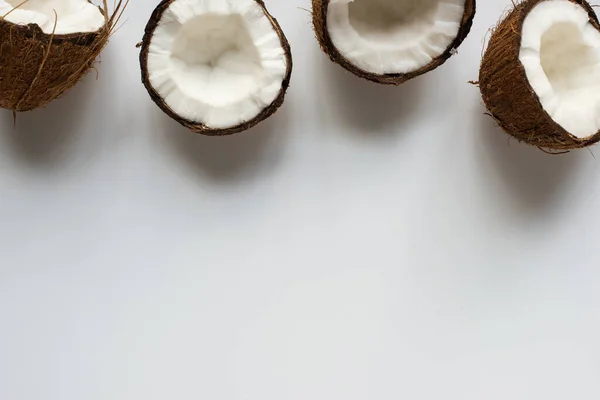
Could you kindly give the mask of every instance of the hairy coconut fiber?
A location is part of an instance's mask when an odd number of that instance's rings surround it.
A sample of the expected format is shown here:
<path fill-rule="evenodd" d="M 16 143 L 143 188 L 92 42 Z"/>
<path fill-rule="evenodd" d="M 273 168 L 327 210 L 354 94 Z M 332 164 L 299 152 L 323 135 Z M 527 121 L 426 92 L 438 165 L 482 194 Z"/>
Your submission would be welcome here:
<path fill-rule="evenodd" d="M 75 85 L 92 67 L 95 60 L 107 43 L 127 4 L 121 0 L 114 6 L 113 13 L 109 16 L 106 0 L 101 11 L 105 16 L 105 24 L 98 32 L 63 35 L 45 34 L 37 24 L 17 25 L 0 18 L 0 107 L 19 112 L 32 110 L 46 105 Z"/>
<path fill-rule="evenodd" d="M 185 127 L 193 132 L 209 136 L 224 136 L 239 133 L 253 127 L 271 116 L 280 108 L 284 101 L 285 95 L 290 83 L 291 75 L 293 64 L 292 65 L 291 47 L 280 26 L 276 19 L 270 15 L 265 6 L 263 0 L 255 0 L 260 6 L 265 15 L 270 21 L 280 39 L 282 47 L 285 51 L 287 66 L 285 77 L 282 83 L 281 89 L 275 100 L 267 107 L 262 110 L 257 116 L 250 120 L 235 126 L 229 128 L 219 129 L 210 128 L 203 124 L 183 118 L 171 109 L 153 87 L 150 82 L 148 67 L 148 57 L 150 44 L 155 30 L 163 14 L 174 0 L 162 0 L 153 13 L 146 27 L 141 47 L 140 60 L 142 75 L 142 82 L 146 88 L 151 98 L 165 113 Z"/>
<path fill-rule="evenodd" d="M 470 32 L 475 14 L 476 10 L 476 0 L 466 0 L 465 9 L 458 34 L 454 40 L 446 49 L 443 53 L 432 60 L 431 62 L 419 69 L 409 73 L 391 74 L 383 74 L 381 75 L 365 71 L 348 61 L 339 51 L 333 43 L 330 37 L 328 29 L 327 17 L 328 7 L 330 0 L 312 0 L 312 6 L 313 24 L 316 36 L 321 48 L 329 57 L 333 62 L 338 64 L 355 75 L 373 82 L 389 85 L 399 85 L 404 83 L 409 80 L 433 70 L 445 63 L 456 51 Z"/>
<path fill-rule="evenodd" d="M 577 138 L 553 120 L 543 108 L 539 98 L 528 81 L 525 70 L 519 59 L 523 23 L 529 13 L 536 5 L 545 0 L 524 0 L 515 6 L 493 31 L 480 68 L 479 84 L 484 103 L 492 116 L 504 131 L 519 140 L 542 149 L 557 150 L 567 150 L 586 147 L 600 141 L 600 132 L 588 138 Z M 600 30 L 599 22 L 591 6 L 584 0 L 568 0 L 581 6 L 588 12 L 590 22 L 595 28 Z"/>

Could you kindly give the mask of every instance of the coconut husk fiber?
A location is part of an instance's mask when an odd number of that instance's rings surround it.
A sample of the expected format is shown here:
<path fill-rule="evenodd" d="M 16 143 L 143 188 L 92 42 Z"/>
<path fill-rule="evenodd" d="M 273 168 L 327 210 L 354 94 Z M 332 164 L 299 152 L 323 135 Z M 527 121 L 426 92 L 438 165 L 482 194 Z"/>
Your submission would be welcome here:
<path fill-rule="evenodd" d="M 480 68 L 479 84 L 483 100 L 491 115 L 505 132 L 519 140 L 542 149 L 555 150 L 569 150 L 588 146 L 600 141 L 600 132 L 588 138 L 577 138 L 556 123 L 544 109 L 539 98 L 529 83 L 525 70 L 519 59 L 523 23 L 531 10 L 543 0 L 526 0 L 514 5 L 512 9 L 493 31 Z M 600 30 L 599 21 L 591 6 L 584 0 L 569 0 L 585 9 L 589 15 L 589 21 L 595 28 Z"/>
<path fill-rule="evenodd" d="M 270 15 L 264 4 L 263 0 L 254 0 L 257 2 L 277 33 L 286 56 L 287 66 L 285 77 L 278 95 L 274 101 L 260 112 L 257 116 L 250 120 L 229 128 L 219 129 L 210 128 L 201 123 L 183 118 L 170 108 L 154 88 L 150 81 L 148 67 L 148 56 L 150 46 L 154 32 L 164 13 L 175 0 L 163 0 L 154 11 L 146 27 L 141 47 L 140 58 L 140 63 L 142 74 L 142 82 L 146 88 L 152 100 L 157 104 L 160 109 L 183 126 L 195 133 L 210 136 L 223 136 L 235 134 L 247 130 L 251 128 L 273 115 L 282 105 L 289 85 L 293 66 L 291 48 L 288 41 L 276 19 Z"/>
<path fill-rule="evenodd" d="M 355 75 L 373 82 L 389 85 L 399 85 L 404 83 L 409 80 L 433 70 L 445 63 L 456 51 L 470 32 L 476 11 L 476 0 L 466 0 L 464 13 L 460 25 L 459 31 L 453 42 L 447 47 L 445 51 L 426 65 L 419 69 L 409 73 L 389 74 L 376 74 L 365 71 L 351 63 L 341 54 L 332 41 L 328 30 L 327 13 L 330 0 L 312 0 L 312 7 L 313 23 L 315 34 L 321 48 L 329 57 L 333 62 L 338 64 Z"/>
<path fill-rule="evenodd" d="M 98 7 L 105 17 L 105 24 L 99 31 L 92 33 L 78 33 L 66 35 L 45 34 L 37 24 L 17 25 L 0 17 L 0 107 L 18 112 L 29 111 L 44 106 L 64 93 L 78 82 L 92 67 L 97 57 L 106 45 L 128 3 L 121 0 L 113 6 L 113 12 L 109 15 L 108 7 L 105 0 L 103 7 Z"/>

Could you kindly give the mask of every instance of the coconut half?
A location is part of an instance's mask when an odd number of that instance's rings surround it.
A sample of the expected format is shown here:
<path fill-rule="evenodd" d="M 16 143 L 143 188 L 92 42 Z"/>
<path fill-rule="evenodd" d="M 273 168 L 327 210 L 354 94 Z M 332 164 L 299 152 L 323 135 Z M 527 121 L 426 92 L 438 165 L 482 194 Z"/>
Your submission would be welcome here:
<path fill-rule="evenodd" d="M 480 89 L 486 106 L 499 125 L 509 134 L 520 140 L 541 148 L 566 150 L 585 147 L 600 141 L 600 25 L 592 8 L 585 0 L 527 0 L 517 5 L 494 30 L 482 62 L 480 73 Z"/>
<path fill-rule="evenodd" d="M 312 0 L 313 8 L 313 22 L 317 38 L 323 51 L 336 63 L 358 76 L 378 83 L 398 85 L 408 80 L 437 68 L 454 54 L 471 29 L 476 7 L 475 0 Z"/>
<path fill-rule="evenodd" d="M 118 1 L 111 16 L 105 0 L 102 7 L 96 6 L 86 0 L 0 0 L 0 107 L 16 111 L 27 111 L 44 106 L 76 84 L 90 69 L 98 55 L 105 46 L 126 5 L 123 1 Z"/>
<path fill-rule="evenodd" d="M 192 131 L 208 135 L 226 135 L 241 132 L 257 124 L 272 115 L 282 104 L 290 81 L 292 62 L 290 47 L 278 23 L 267 11 L 262 0 L 163 0 L 155 10 L 146 28 L 140 56 L 143 82 L 154 102 L 167 114 Z"/>

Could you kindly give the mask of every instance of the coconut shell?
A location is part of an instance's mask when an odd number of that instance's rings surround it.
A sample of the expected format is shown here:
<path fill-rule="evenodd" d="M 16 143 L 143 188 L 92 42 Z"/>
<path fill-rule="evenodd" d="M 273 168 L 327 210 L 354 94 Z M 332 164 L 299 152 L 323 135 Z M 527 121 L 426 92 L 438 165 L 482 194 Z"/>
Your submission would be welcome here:
<path fill-rule="evenodd" d="M 44 106 L 64 93 L 78 82 L 92 67 L 95 60 L 107 43 L 113 28 L 121 14 L 123 6 L 121 2 L 116 6 L 114 15 L 106 18 L 106 24 L 98 32 L 63 35 L 45 34 L 37 24 L 18 25 L 0 18 L 0 107 L 19 112 L 32 110 Z M 106 16 L 105 9 L 99 9 Z"/>
<path fill-rule="evenodd" d="M 321 48 L 329 57 L 333 62 L 338 64 L 355 75 L 373 82 L 389 85 L 399 85 L 404 83 L 409 80 L 433 70 L 445 63 L 456 51 L 470 32 L 475 14 L 476 10 L 476 0 L 466 0 L 465 9 L 458 34 L 454 40 L 446 49 L 443 53 L 432 60 L 431 62 L 419 69 L 409 73 L 389 74 L 377 74 L 365 71 L 353 64 L 342 55 L 333 43 L 329 34 L 327 18 L 328 7 L 330 0 L 312 0 L 313 16 L 313 24 L 316 36 Z"/>
<path fill-rule="evenodd" d="M 154 11 L 145 29 L 145 33 L 141 45 L 140 62 L 142 74 L 142 82 L 147 90 L 152 100 L 157 104 L 160 109 L 183 126 L 187 128 L 193 132 L 209 136 L 222 136 L 235 134 L 249 129 L 271 116 L 280 108 L 284 101 L 285 95 L 290 83 L 292 69 L 293 65 L 290 45 L 279 24 L 275 18 L 270 15 L 265 6 L 263 0 L 253 0 L 258 3 L 265 15 L 270 21 L 280 39 L 282 48 L 284 49 L 287 61 L 287 68 L 281 89 L 278 95 L 274 101 L 260 112 L 257 116 L 250 120 L 229 128 L 219 129 L 210 128 L 203 124 L 183 118 L 179 115 L 166 104 L 164 100 L 156 91 L 149 80 L 148 61 L 148 57 L 150 45 L 154 32 L 164 13 L 175 0 L 163 0 Z"/>
<path fill-rule="evenodd" d="M 532 9 L 543 0 L 525 0 L 514 7 L 493 31 L 480 68 L 479 86 L 485 104 L 491 115 L 505 132 L 519 140 L 543 149 L 558 150 L 567 150 L 586 147 L 600 141 L 600 132 L 588 138 L 581 139 L 574 136 L 553 120 L 543 108 L 539 98 L 528 81 L 525 69 L 519 59 L 523 24 Z M 584 0 L 568 0 L 585 8 L 588 13 L 590 22 L 595 28 L 600 30 L 599 21 L 591 6 Z"/>

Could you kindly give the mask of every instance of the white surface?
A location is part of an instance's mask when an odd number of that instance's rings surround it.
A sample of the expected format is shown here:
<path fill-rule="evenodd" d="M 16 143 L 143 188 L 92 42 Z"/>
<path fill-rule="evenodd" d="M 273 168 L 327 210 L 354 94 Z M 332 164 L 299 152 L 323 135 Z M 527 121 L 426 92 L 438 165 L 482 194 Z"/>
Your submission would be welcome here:
<path fill-rule="evenodd" d="M 464 12 L 465 0 L 332 0 L 327 12 L 328 29 L 332 41 L 340 53 L 351 63 L 368 72 L 377 74 L 396 73 L 408 73 L 420 69 L 442 54 L 455 39 L 458 34 Z"/>
<path fill-rule="evenodd" d="M 597 400 L 600 396 L 600 216 L 600 164 L 587 149 L 557 158 L 509 140 L 484 114 L 478 90 L 466 82 L 477 78 L 483 37 L 509 2 L 492 0 L 482 4 L 472 33 L 456 56 L 435 72 L 395 89 L 362 82 L 328 61 L 314 40 L 306 1 L 268 1 L 288 35 L 296 57 L 295 72 L 286 104 L 271 120 L 244 134 L 226 139 L 190 135 L 158 110 L 140 83 L 136 46 L 152 8 L 152 2 L 133 1 L 128 21 L 105 51 L 99 70 L 48 109 L 20 116 L 15 132 L 10 112 L 1 112 L 0 165 L 0 398 L 14 400 L 121 400 L 210 399 L 214 400 L 399 399 L 428 400 Z"/>
<path fill-rule="evenodd" d="M 600 129 L 600 33 L 589 21 L 588 13 L 583 7 L 566 0 L 553 0 L 540 3 L 534 7 L 524 23 L 520 59 L 524 66 L 530 83 L 540 98 L 541 103 L 550 116 L 567 131 L 580 138 L 585 138 L 596 134 Z"/>
<path fill-rule="evenodd" d="M 32 24 L 36 24 L 40 26 L 43 32 L 50 34 L 53 32 L 56 34 L 68 34 L 84 32 L 95 32 L 105 25 L 105 18 L 99 10 L 97 6 L 89 3 L 88 0 L 0 0 L 0 16 L 6 16 L 6 20 L 13 23 L 23 25 Z"/>
<path fill-rule="evenodd" d="M 184 118 L 214 129 L 234 127 L 255 118 L 279 96 L 287 70 L 287 59 L 279 37 L 270 20 L 255 0 L 176 0 L 165 10 L 152 38 L 148 57 L 149 81 L 171 109 Z"/>

